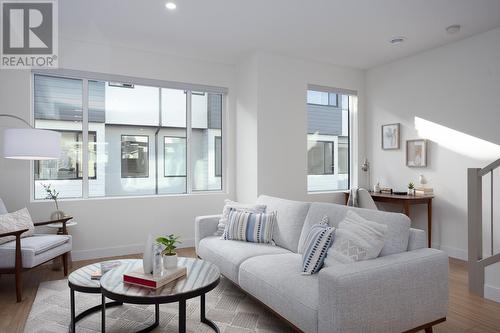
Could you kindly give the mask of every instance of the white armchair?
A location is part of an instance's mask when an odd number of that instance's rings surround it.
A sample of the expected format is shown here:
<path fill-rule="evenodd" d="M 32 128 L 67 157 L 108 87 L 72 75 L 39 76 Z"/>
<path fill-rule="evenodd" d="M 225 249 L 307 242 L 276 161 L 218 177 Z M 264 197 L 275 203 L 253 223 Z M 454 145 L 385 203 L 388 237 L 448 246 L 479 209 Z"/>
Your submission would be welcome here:
<path fill-rule="evenodd" d="M 34 222 L 35 227 L 55 223 L 62 223 L 63 235 L 43 234 L 34 234 L 33 236 L 21 238 L 21 234 L 29 229 L 17 230 L 12 232 L 0 234 L 0 237 L 15 236 L 15 240 L 1 244 L 0 247 L 0 274 L 15 274 L 17 303 L 22 300 L 22 272 L 43 264 L 61 255 L 63 265 L 64 275 L 67 276 L 68 272 L 67 258 L 68 254 L 72 249 L 72 240 L 70 235 L 67 235 L 66 228 L 66 222 L 72 219 L 72 217 L 66 217 L 59 220 L 43 222 Z M 2 200 L 0 198 L 0 215 L 8 213 Z"/>

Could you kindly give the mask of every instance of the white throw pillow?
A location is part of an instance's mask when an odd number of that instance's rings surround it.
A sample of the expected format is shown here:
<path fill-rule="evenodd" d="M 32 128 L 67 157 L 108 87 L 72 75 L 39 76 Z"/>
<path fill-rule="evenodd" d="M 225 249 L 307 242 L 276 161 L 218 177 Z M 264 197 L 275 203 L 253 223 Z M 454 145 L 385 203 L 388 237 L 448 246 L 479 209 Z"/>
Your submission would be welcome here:
<path fill-rule="evenodd" d="M 332 266 L 339 263 L 343 264 L 358 261 L 372 259 L 378 257 L 384 245 L 385 236 L 387 229 L 386 225 L 367 220 L 350 210 L 348 210 L 345 219 L 341 222 L 336 230 L 332 246 L 328 251 L 327 256 L 324 262 L 324 266 Z"/>
<path fill-rule="evenodd" d="M 215 235 L 222 236 L 228 221 L 229 214 L 231 210 L 235 210 L 248 212 L 253 213 L 266 213 L 266 205 L 258 204 L 244 204 L 227 199 L 225 201 L 225 205 L 223 209 L 222 216 L 219 221 L 218 225 L 218 229 Z"/>
<path fill-rule="evenodd" d="M 22 209 L 15 212 L 0 215 L 0 234 L 25 229 L 29 230 L 20 235 L 23 237 L 32 236 L 34 232 L 34 225 L 30 215 L 26 207 Z M 15 236 L 8 236 L 4 237 L 0 237 L 0 244 L 1 244 L 15 240 Z"/>

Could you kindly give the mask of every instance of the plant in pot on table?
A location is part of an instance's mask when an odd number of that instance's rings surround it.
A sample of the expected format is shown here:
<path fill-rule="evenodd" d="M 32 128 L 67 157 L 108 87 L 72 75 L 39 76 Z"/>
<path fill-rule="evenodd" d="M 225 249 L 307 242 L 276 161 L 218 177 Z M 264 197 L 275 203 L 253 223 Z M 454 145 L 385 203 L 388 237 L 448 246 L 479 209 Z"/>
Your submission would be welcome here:
<path fill-rule="evenodd" d="M 162 252 L 163 256 L 163 260 L 164 268 L 166 269 L 177 268 L 178 257 L 175 251 L 177 247 L 176 245 L 182 243 L 179 240 L 180 236 L 175 236 L 173 233 L 165 237 L 157 237 L 156 242 L 164 246 L 166 248 Z"/>
<path fill-rule="evenodd" d="M 408 194 L 410 195 L 414 195 L 415 193 L 415 189 L 413 181 L 412 183 L 411 181 L 408 185 Z"/>

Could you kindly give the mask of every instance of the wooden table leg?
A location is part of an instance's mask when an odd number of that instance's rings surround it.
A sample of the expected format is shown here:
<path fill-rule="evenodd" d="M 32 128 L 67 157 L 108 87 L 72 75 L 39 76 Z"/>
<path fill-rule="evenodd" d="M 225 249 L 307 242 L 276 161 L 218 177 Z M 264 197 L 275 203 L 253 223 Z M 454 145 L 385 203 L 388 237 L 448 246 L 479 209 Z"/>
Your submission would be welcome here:
<path fill-rule="evenodd" d="M 431 248 L 432 246 L 431 236 L 432 234 L 432 199 L 431 199 L 427 201 L 428 213 L 428 227 L 427 225 L 428 231 L 428 247 Z"/>
<path fill-rule="evenodd" d="M 405 201 L 404 204 L 404 214 L 408 217 L 410 217 L 410 205 L 408 201 Z"/>

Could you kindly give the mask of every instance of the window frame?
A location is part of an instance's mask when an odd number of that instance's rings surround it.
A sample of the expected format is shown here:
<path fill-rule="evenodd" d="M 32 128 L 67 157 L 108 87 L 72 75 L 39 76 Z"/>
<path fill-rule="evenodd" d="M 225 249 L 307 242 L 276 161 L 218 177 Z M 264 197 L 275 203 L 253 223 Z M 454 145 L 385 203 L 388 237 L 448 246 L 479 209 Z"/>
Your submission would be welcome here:
<path fill-rule="evenodd" d="M 42 178 L 34 179 L 36 181 L 40 181 L 63 180 L 81 180 L 84 178 L 78 176 L 81 170 L 83 174 L 83 144 L 82 145 L 82 160 L 79 161 L 77 153 L 76 174 L 77 175 L 75 178 L 57 179 L 46 179 Z M 54 130 L 54 131 L 62 133 L 71 133 L 75 134 L 76 138 L 76 142 L 83 142 L 83 130 Z M 97 180 L 97 162 L 94 163 L 94 177 L 88 177 L 88 179 L 93 180 Z M 93 144 L 97 143 L 97 131 L 90 131 L 87 133 L 95 135 L 94 136 Z M 38 161 L 33 161 L 33 178 L 36 173 L 35 170 L 35 165 L 39 166 L 41 161 L 37 160 Z M 78 134 L 82 134 L 82 141 L 78 141 Z M 82 164 L 80 171 L 80 164 Z"/>
<path fill-rule="evenodd" d="M 222 173 L 223 159 L 222 148 L 223 143 L 222 136 L 214 136 L 214 177 L 222 177 L 223 171 Z M 219 175 L 217 172 L 217 140 L 220 140 L 221 154 L 221 172 Z"/>
<path fill-rule="evenodd" d="M 197 93 L 203 92 L 204 94 L 211 93 L 222 95 L 221 116 L 221 136 L 227 136 L 228 134 L 226 127 L 229 118 L 228 111 L 228 99 L 229 89 L 225 87 L 162 80 L 103 73 L 84 71 L 69 69 L 32 69 L 30 75 L 30 124 L 34 126 L 35 122 L 34 113 L 34 96 L 35 92 L 34 79 L 35 75 L 41 75 L 50 77 L 63 78 L 82 80 L 83 98 L 83 103 L 82 107 L 83 115 L 82 120 L 83 146 L 88 145 L 89 116 L 88 89 L 89 81 L 122 82 L 138 85 L 153 86 L 151 87 L 159 88 L 184 90 L 188 99 L 192 92 Z M 226 162 L 228 158 L 224 158 L 228 152 L 226 140 L 222 140 L 222 169 L 221 188 L 212 190 L 194 190 L 191 185 L 193 180 L 193 169 L 190 156 L 191 152 L 189 139 L 191 134 L 192 125 L 190 121 L 191 115 L 191 101 L 189 101 L 187 106 L 186 113 L 187 170 L 186 181 L 187 185 L 186 192 L 167 194 L 159 193 L 144 195 L 139 194 L 135 195 L 108 196 L 96 197 L 89 195 L 89 180 L 85 165 L 83 165 L 82 196 L 76 197 L 60 198 L 60 200 L 95 200 L 123 198 L 146 197 L 199 195 L 223 193 L 227 193 L 227 183 L 228 171 Z M 46 199 L 35 199 L 35 184 L 37 180 L 34 179 L 34 161 L 30 161 L 30 200 L 33 202 L 39 202 Z M 83 150 L 83 162 L 88 164 L 88 148 Z M 154 149 L 159 149 L 157 141 L 155 142 L 156 148 Z M 156 159 L 155 163 L 160 164 Z M 158 175 L 162 174 L 158 170 Z"/>

